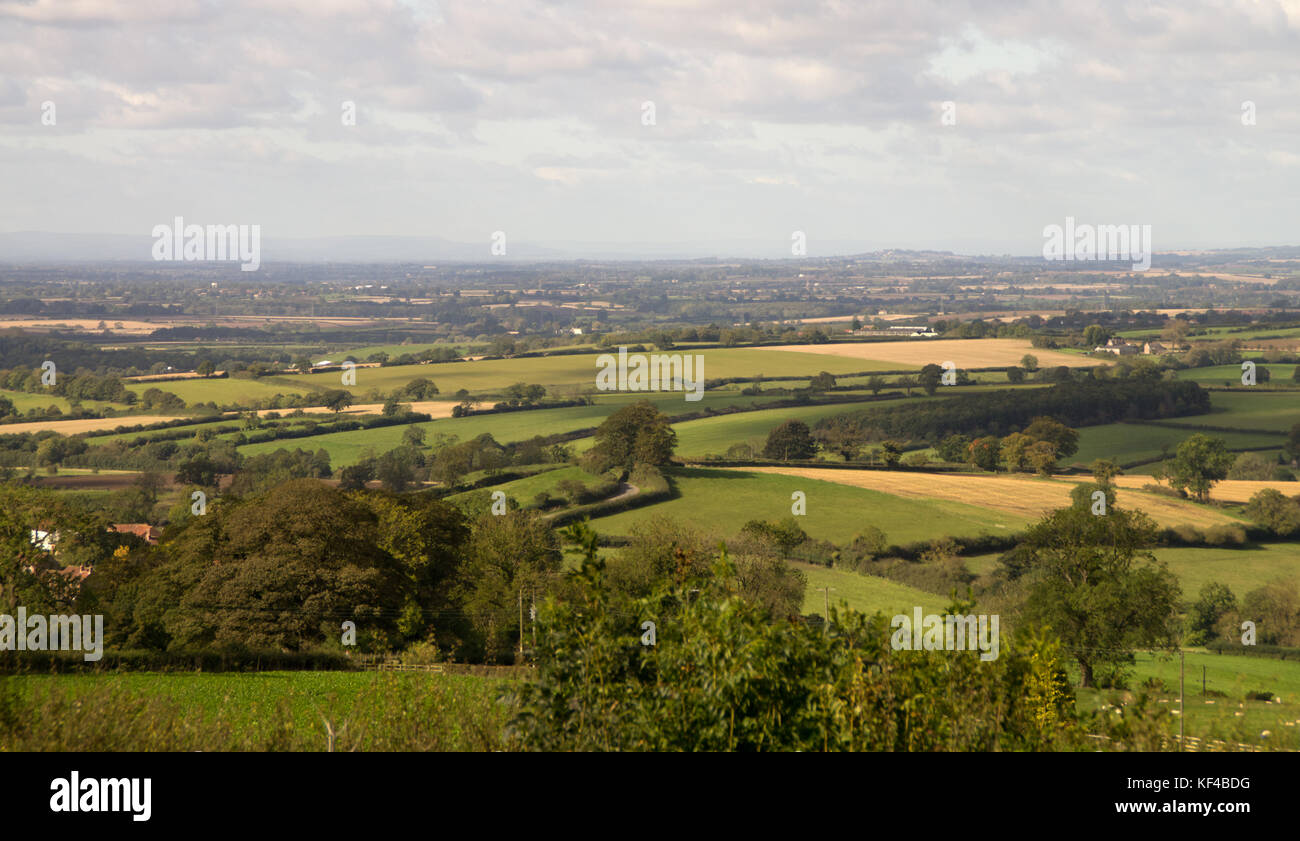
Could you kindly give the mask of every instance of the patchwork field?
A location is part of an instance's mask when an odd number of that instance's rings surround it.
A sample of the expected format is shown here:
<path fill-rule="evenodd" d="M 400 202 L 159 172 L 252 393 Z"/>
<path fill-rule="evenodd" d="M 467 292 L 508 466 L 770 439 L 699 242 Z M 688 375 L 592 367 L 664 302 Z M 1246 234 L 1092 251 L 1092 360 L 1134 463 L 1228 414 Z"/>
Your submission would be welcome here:
<path fill-rule="evenodd" d="M 798 520 L 807 533 L 839 544 L 851 540 L 870 524 L 882 529 L 890 543 L 902 544 L 950 535 L 1011 534 L 1020 531 L 1031 521 L 1029 517 L 939 497 L 912 498 L 803 475 L 782 475 L 782 470 L 754 469 L 681 469 L 671 474 L 679 496 L 664 502 L 593 520 L 592 525 L 598 533 L 615 535 L 628 534 L 632 524 L 652 515 L 662 515 L 729 538 L 751 519 L 779 520 L 791 516 L 792 494 L 799 490 L 806 494 L 807 513 Z M 826 474 L 850 472 L 825 469 Z"/>
<path fill-rule="evenodd" d="M 924 473 L 919 472 L 788 467 L 758 467 L 746 469 L 753 472 L 803 478 L 869 489 L 902 498 L 924 500 L 946 500 L 979 507 L 1024 520 L 1036 520 L 1046 513 L 1069 505 L 1072 482 L 1031 477 Z M 1135 490 L 1127 490 L 1116 495 L 1118 506 L 1143 510 L 1160 525 L 1178 525 L 1211 526 L 1241 522 L 1211 508 Z M 1139 480 L 1143 477 L 1126 477 Z"/>
<path fill-rule="evenodd" d="M 1018 365 L 1025 354 L 1036 356 L 1041 367 L 1060 366 L 1084 366 L 1101 364 L 1104 360 L 1096 360 L 1044 349 L 1034 349 L 1028 339 L 937 339 L 864 343 L 849 343 L 784 346 L 752 352 L 782 351 L 877 362 L 899 368 L 919 368 L 929 363 L 940 364 L 949 360 L 959 368 L 995 367 Z"/>
<path fill-rule="evenodd" d="M 593 405 L 480 415 L 462 418 L 445 418 L 418 424 L 429 435 L 454 435 L 462 441 L 487 433 L 503 444 L 544 436 L 597 427 L 611 412 L 632 403 L 647 400 L 669 416 L 694 413 L 709 408 L 743 407 L 772 397 L 746 396 L 731 392 L 706 392 L 702 401 L 686 402 L 678 393 L 618 394 L 598 397 Z M 354 463 L 365 448 L 372 448 L 379 454 L 400 444 L 406 426 L 393 426 L 367 430 L 332 433 L 297 440 L 296 446 L 328 449 L 335 468 Z M 239 452 L 249 455 L 273 451 L 291 443 L 277 441 L 243 446 Z M 593 443 L 589 438 L 572 442 L 576 452 L 583 452 Z M 808 407 L 813 408 L 831 408 L 841 412 L 852 410 L 852 404 L 838 404 L 832 407 Z M 746 418 L 750 413 L 738 413 L 717 418 Z"/>
<path fill-rule="evenodd" d="M 498 359 L 364 369 L 358 369 L 354 392 L 376 388 L 387 393 L 419 376 L 435 381 L 442 393 L 449 394 L 463 388 L 473 393 L 497 393 L 516 382 L 539 384 L 553 390 L 575 389 L 582 392 L 594 390 L 598 353 L 517 359 Z M 680 352 L 703 355 L 705 375 L 707 379 L 757 376 L 806 378 L 823 369 L 835 374 L 914 367 L 919 366 L 867 362 L 860 359 L 829 359 L 815 367 L 792 346 L 778 349 L 736 349 L 712 348 Z M 300 390 L 340 387 L 337 372 L 302 375 Z"/>

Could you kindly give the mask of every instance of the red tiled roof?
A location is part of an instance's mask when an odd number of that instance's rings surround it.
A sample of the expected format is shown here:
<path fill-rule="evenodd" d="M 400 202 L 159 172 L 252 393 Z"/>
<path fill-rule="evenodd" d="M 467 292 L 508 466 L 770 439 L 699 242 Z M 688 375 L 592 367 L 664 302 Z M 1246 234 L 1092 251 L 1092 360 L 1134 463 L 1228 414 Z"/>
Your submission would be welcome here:
<path fill-rule="evenodd" d="M 113 524 L 112 528 L 118 533 L 129 534 L 133 534 L 143 539 L 150 544 L 157 544 L 162 530 L 147 523 L 128 523 L 126 524 Z"/>

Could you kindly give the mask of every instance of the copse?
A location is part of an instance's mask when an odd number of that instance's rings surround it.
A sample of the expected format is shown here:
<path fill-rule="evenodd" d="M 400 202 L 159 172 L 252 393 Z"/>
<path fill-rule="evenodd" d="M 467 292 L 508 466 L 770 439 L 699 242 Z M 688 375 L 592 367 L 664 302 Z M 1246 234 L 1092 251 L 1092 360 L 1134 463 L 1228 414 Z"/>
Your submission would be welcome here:
<path fill-rule="evenodd" d="M 1210 411 L 1209 393 L 1192 381 L 1100 380 L 1089 378 L 1036 389 L 1012 389 L 949 398 L 937 404 L 886 406 L 877 405 L 821 419 L 815 426 L 819 433 L 837 426 L 860 433 L 875 430 L 882 435 L 901 440 L 925 441 L 935 445 L 950 435 L 999 436 L 1028 427 L 1040 418 L 1049 417 L 1057 424 L 1069 428 L 1117 422 L 1132 419 L 1154 419 L 1206 413 Z M 1059 443 L 1077 447 L 1077 439 Z"/>

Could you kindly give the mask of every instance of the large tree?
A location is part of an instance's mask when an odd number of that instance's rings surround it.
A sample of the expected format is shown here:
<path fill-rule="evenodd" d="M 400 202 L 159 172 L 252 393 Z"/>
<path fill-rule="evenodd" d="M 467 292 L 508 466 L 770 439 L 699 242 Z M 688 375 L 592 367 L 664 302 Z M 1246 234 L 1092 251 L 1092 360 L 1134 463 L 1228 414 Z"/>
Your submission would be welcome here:
<path fill-rule="evenodd" d="M 384 549 L 376 514 L 361 500 L 311 479 L 298 479 L 237 503 L 216 506 L 204 516 L 192 518 L 165 548 L 169 561 L 165 576 L 177 589 L 179 598 L 166 608 L 165 626 L 176 643 L 184 646 L 213 644 L 297 650 L 335 637 L 343 620 L 356 621 L 359 631 L 386 637 L 395 631 L 395 613 L 405 602 L 411 586 L 397 559 Z"/>
<path fill-rule="evenodd" d="M 1208 501 L 1211 488 L 1216 482 L 1225 478 L 1234 461 L 1234 457 L 1224 440 L 1198 433 L 1185 440 L 1179 445 L 1169 466 L 1170 482 L 1171 486 L 1201 502 Z"/>
<path fill-rule="evenodd" d="M 547 522 L 534 512 L 515 510 L 502 515 L 483 514 L 473 523 L 463 566 L 456 585 L 457 594 L 474 633 L 472 645 L 463 654 L 495 661 L 507 661 L 518 644 L 521 602 L 525 610 L 545 597 L 559 574 L 562 558 L 558 539 Z"/>
<path fill-rule="evenodd" d="M 640 463 L 661 467 L 669 464 L 676 445 L 676 436 L 668 417 L 647 400 L 642 400 L 618 410 L 605 419 L 595 432 L 594 457 L 607 466 L 617 466 L 630 470 L 635 464 Z"/>
<path fill-rule="evenodd" d="M 1029 591 L 1023 608 L 1026 619 L 1051 627 L 1079 663 L 1083 686 L 1094 686 L 1100 669 L 1109 678 L 1131 660 L 1134 647 L 1172 646 L 1180 592 L 1176 579 L 1147 549 L 1156 539 L 1156 525 L 1144 513 L 1116 508 L 1113 488 L 1085 483 L 1074 490 L 1072 506 L 1053 512 L 1028 530 L 1014 568 L 1003 567 L 1009 578 L 1025 577 Z M 1095 514 L 1094 492 L 1106 495 L 1105 513 Z"/>
<path fill-rule="evenodd" d="M 786 420 L 770 432 L 763 450 L 763 456 L 770 459 L 789 460 L 810 459 L 816 452 L 817 446 L 807 425 L 800 420 Z"/>

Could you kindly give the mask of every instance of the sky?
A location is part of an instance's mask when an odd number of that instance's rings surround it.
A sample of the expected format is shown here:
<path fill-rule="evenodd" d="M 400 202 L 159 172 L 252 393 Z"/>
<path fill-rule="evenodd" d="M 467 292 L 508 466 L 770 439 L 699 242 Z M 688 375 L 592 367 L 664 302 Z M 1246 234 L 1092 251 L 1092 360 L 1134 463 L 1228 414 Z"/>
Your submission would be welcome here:
<path fill-rule="evenodd" d="M 803 232 L 809 256 L 890 248 L 929 248 L 971 254 L 1034 254 L 1042 249 L 1044 227 L 1072 217 L 1083 224 L 1151 224 L 1155 250 L 1298 244 L 1300 234 L 1300 0 L 1056 3 L 809 0 L 571 0 L 355 0 L 0 0 L 0 231 L 141 236 L 181 215 L 187 223 L 260 225 L 264 240 L 352 236 L 428 237 L 490 248 L 492 236 L 571 253 L 789 255 L 794 232 Z"/>

